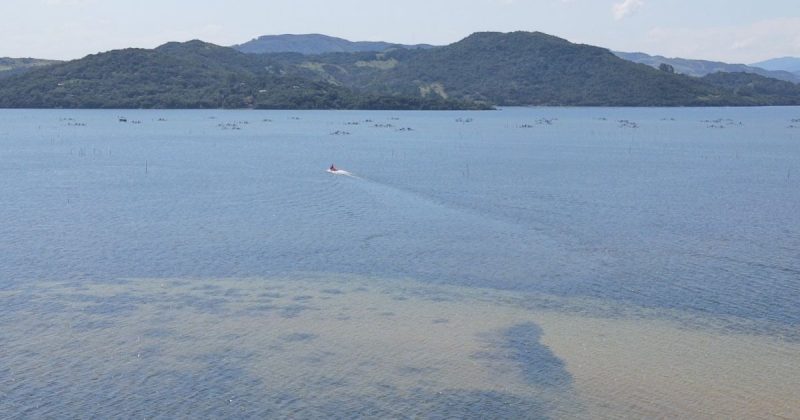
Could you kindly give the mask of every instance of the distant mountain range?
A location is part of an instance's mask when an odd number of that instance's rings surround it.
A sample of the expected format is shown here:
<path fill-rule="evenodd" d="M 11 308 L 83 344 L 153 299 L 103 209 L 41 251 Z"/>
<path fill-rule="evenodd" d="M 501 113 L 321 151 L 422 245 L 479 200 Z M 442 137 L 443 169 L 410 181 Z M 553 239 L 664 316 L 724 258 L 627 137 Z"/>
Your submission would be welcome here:
<path fill-rule="evenodd" d="M 344 52 L 383 51 L 395 48 L 417 49 L 422 48 L 432 48 L 432 46 L 425 44 L 409 45 L 397 44 L 379 41 L 375 42 L 369 41 L 363 41 L 355 42 L 340 38 L 317 34 L 286 34 L 284 35 L 265 35 L 242 44 L 231 46 L 236 50 L 247 53 L 274 53 L 293 52 L 310 55 L 337 52 Z"/>
<path fill-rule="evenodd" d="M 654 56 L 637 52 L 633 53 L 619 52 L 614 51 L 614 54 L 623 59 L 657 68 L 662 64 L 667 64 L 673 67 L 676 73 L 684 74 L 691 76 L 700 77 L 719 72 L 735 73 L 740 72 L 757 74 L 763 76 L 796 83 L 800 83 L 800 75 L 783 69 L 776 66 L 771 69 L 767 69 L 767 67 L 755 65 L 751 66 L 743 64 L 730 64 L 722 62 L 676 58 L 668 58 L 658 55 Z"/>
<path fill-rule="evenodd" d="M 496 105 L 505 106 L 545 105 L 560 106 L 715 106 L 800 105 L 800 85 L 750 73 L 715 73 L 700 77 L 693 77 L 624 60 L 603 48 L 571 43 L 563 39 L 537 32 L 475 33 L 451 45 L 429 48 L 392 47 L 378 51 L 338 52 L 310 55 L 293 52 L 251 54 L 199 41 L 166 44 L 154 49 L 126 49 L 91 55 L 81 59 L 39 67 L 0 80 L 0 107 L 63 108 L 255 108 L 340 109 L 486 109 Z"/>
<path fill-rule="evenodd" d="M 786 71 L 794 73 L 800 76 L 800 58 L 796 57 L 784 57 L 780 58 L 776 58 L 752 64 L 752 66 L 763 68 L 769 70 L 775 70 Z"/>

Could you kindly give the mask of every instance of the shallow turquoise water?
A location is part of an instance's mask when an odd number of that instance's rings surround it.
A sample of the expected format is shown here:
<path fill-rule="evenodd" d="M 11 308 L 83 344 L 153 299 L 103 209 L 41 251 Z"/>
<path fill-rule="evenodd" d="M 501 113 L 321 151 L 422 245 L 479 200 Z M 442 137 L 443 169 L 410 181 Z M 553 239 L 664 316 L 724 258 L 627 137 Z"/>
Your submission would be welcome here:
<path fill-rule="evenodd" d="M 115 283 L 134 278 L 295 278 L 308 272 L 396 279 L 551 296 L 554 300 L 536 305 L 583 315 L 612 317 L 646 313 L 648 318 L 673 319 L 687 326 L 758 335 L 796 342 L 800 337 L 800 130 L 792 120 L 800 117 L 800 108 L 677 109 L 518 108 L 492 112 L 120 111 L 0 110 L 0 285 L 0 324 L 11 325 L 24 315 L 54 322 L 86 312 L 58 311 L 65 303 L 45 291 L 49 284 Z M 89 313 L 126 314 L 142 296 L 132 293 L 101 301 Z M 508 326 L 509 332 L 535 341 L 537 326 L 523 322 Z M 17 332 L 0 338 L 28 352 L 34 345 Z M 494 404 L 506 397 L 469 394 L 468 399 Z M 333 162 L 354 176 L 334 176 L 324 171 Z M 565 304 L 563 299 L 605 301 L 606 305 Z M 89 330 L 113 327 L 92 318 Z M 563 374 L 555 362 L 548 365 L 556 377 Z M 44 302 L 24 298 L 45 294 Z"/>

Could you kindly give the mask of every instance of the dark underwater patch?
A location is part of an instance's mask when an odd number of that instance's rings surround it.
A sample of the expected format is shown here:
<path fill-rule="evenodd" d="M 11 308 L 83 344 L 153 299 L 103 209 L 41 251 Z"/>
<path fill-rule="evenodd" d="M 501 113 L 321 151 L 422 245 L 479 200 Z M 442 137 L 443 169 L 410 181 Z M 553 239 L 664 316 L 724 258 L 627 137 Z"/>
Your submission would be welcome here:
<path fill-rule="evenodd" d="M 165 328 L 150 328 L 142 331 L 141 336 L 148 338 L 176 338 L 177 334 L 174 330 Z"/>
<path fill-rule="evenodd" d="M 527 383 L 551 387 L 564 387 L 572 384 L 572 376 L 566 369 L 564 362 L 560 359 L 546 346 L 540 342 L 542 331 L 535 323 L 522 323 L 509 328 L 505 333 L 506 344 L 505 348 L 519 365 Z"/>
<path fill-rule="evenodd" d="M 310 333 L 292 333 L 281 336 L 281 339 L 286 342 L 307 342 L 316 339 L 318 335 Z"/>
<path fill-rule="evenodd" d="M 280 312 L 280 316 L 284 318 L 294 318 L 299 316 L 303 312 L 309 309 L 309 306 L 300 305 L 289 305 L 281 308 Z"/>
<path fill-rule="evenodd" d="M 333 295 L 337 295 L 344 294 L 344 293 L 342 290 L 338 289 L 324 289 L 320 291 L 322 292 L 321 293 Z"/>
<path fill-rule="evenodd" d="M 569 388 L 572 383 L 572 376 L 566 369 L 564 362 L 560 359 L 546 346 L 540 342 L 542 331 L 536 324 L 528 322 L 515 325 L 503 331 L 500 336 L 491 338 L 489 343 L 493 349 L 475 354 L 474 358 L 492 363 L 497 362 L 505 363 L 509 362 L 514 365 L 523 379 L 528 384 L 551 388 Z"/>
<path fill-rule="evenodd" d="M 84 332 L 96 330 L 105 329 L 111 328 L 115 326 L 115 322 L 108 320 L 82 320 L 71 324 L 71 328 L 76 331 L 80 332 Z"/>

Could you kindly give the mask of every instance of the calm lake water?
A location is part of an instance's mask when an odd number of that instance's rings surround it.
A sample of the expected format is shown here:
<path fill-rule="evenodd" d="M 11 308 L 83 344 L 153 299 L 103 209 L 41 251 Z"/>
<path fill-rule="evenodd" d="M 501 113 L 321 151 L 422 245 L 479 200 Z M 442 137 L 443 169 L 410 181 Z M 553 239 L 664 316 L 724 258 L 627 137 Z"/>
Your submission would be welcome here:
<path fill-rule="evenodd" d="M 621 417 L 800 418 L 800 139 L 800 107 L 775 108 L 631 109 L 603 108 L 515 108 L 486 112 L 0 110 L 0 396 L 0 417 L 374 417 L 617 418 Z M 333 163 L 351 174 L 336 176 L 325 171 Z"/>

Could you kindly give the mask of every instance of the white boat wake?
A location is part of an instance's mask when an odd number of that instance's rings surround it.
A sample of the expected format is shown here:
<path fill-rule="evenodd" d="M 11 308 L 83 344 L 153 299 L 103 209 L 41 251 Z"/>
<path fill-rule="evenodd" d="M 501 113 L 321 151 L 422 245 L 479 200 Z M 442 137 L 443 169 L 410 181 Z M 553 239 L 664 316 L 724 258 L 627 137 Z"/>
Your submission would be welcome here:
<path fill-rule="evenodd" d="M 355 177 L 356 176 L 347 171 L 339 169 L 334 170 L 328 169 L 326 171 L 334 175 L 339 175 Z"/>

